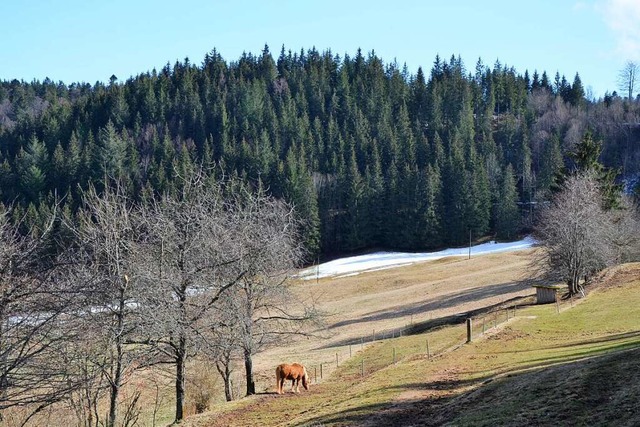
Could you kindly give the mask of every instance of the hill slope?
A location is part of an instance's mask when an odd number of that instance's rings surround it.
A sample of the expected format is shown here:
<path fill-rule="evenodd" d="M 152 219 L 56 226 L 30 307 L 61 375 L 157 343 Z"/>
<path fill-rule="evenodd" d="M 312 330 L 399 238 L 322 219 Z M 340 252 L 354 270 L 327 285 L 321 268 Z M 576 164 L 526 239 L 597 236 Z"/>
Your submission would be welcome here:
<path fill-rule="evenodd" d="M 278 396 L 269 393 L 240 401 L 220 411 L 191 417 L 186 426 L 251 425 L 476 425 L 607 424 L 614 420 L 619 425 L 637 425 L 640 421 L 635 405 L 640 397 L 640 331 L 636 320 L 640 317 L 640 264 L 630 264 L 617 269 L 585 300 L 564 303 L 559 313 L 554 305 L 518 308 L 517 316 L 474 338 L 474 342 L 464 345 L 464 325 L 455 325 L 420 334 L 375 342 L 345 362 L 327 379 L 306 394 Z M 424 345 L 426 338 L 430 341 L 434 357 L 426 357 Z"/>

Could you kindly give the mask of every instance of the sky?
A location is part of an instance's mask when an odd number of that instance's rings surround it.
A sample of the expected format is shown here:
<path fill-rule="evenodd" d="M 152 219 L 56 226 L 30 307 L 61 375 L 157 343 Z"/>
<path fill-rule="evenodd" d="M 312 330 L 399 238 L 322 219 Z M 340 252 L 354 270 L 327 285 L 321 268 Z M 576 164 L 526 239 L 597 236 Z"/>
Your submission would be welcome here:
<path fill-rule="evenodd" d="M 359 47 L 366 54 L 373 50 L 386 64 L 395 60 L 402 66 L 405 62 L 413 75 L 421 65 L 428 75 L 436 55 L 446 59 L 459 54 L 468 70 L 474 70 L 479 57 L 490 67 L 498 60 L 520 72 L 547 71 L 550 79 L 558 72 L 572 82 L 577 72 L 588 93 L 597 98 L 617 89 L 617 75 L 627 60 L 640 60 L 640 0 L 542 0 L 525 2 L 509 0 L 406 0 L 400 1 L 326 0 L 322 1 L 288 0 L 271 1 L 263 0 L 108 0 L 2 0 L 0 4 L 0 80 L 42 80 L 47 77 L 56 82 L 107 82 L 113 74 L 121 80 L 188 57 L 192 63 L 201 64 L 205 54 L 216 48 L 227 62 L 237 60 L 243 52 L 259 54 L 267 43 L 275 59 L 283 46 L 295 52 L 314 47 L 321 52 L 330 49 L 333 54 L 354 56 Z"/>

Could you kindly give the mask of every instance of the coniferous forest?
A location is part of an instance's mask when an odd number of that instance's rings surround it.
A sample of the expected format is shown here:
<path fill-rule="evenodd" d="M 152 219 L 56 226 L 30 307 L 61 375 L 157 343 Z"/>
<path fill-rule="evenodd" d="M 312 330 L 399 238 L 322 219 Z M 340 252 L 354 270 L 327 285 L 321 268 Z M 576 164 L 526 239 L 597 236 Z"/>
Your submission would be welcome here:
<path fill-rule="evenodd" d="M 99 189 L 108 179 L 119 178 L 133 198 L 141 203 L 147 195 L 175 192 L 181 172 L 201 165 L 224 177 L 238 177 L 294 204 L 298 216 L 304 220 L 302 234 L 311 258 L 374 248 L 414 250 L 461 244 L 480 237 L 512 238 L 528 227 L 535 205 L 547 199 L 561 170 L 572 167 L 569 153 L 588 131 L 601 143 L 601 162 L 620 171 L 620 178 L 636 176 L 640 168 L 640 106 L 637 100 L 622 99 L 613 92 L 598 100 L 590 99 L 577 73 L 573 79 L 536 71 L 522 73 L 500 62 L 467 67 L 459 57 L 435 58 L 429 67 L 412 72 L 394 62 L 387 62 L 372 53 L 338 56 L 327 50 L 288 51 L 283 47 L 276 59 L 267 46 L 259 55 L 246 54 L 228 63 L 214 48 L 199 65 L 186 60 L 121 81 L 114 75 L 107 84 L 0 81 L 0 202 L 14 206 L 13 215 L 29 227 L 42 227 L 57 200 L 70 215 L 78 209 L 82 193 L 92 183 Z"/>

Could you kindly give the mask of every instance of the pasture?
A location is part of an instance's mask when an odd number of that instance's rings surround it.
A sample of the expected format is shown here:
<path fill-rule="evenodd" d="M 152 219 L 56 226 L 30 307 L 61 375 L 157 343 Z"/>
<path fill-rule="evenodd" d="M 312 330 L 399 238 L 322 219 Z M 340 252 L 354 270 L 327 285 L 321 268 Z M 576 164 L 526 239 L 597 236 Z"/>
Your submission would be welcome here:
<path fill-rule="evenodd" d="M 191 360 L 189 367 L 187 419 L 181 424 L 188 427 L 222 426 L 405 425 L 528 425 L 574 423 L 607 423 L 616 418 L 623 425 L 637 425 L 640 420 L 634 405 L 640 398 L 640 264 L 625 265 L 606 273 L 597 288 L 585 299 L 540 306 L 532 305 L 534 291 L 526 281 L 532 249 L 463 259 L 450 258 L 346 277 L 294 282 L 293 286 L 300 298 L 312 298 L 327 315 L 327 330 L 314 337 L 301 337 L 258 354 L 254 361 L 257 395 L 225 404 L 220 379 L 214 367 Z M 166 426 L 172 421 L 173 409 L 171 373 L 156 368 L 138 372 L 128 381 L 127 394 L 140 389 L 138 426 Z M 275 367 L 282 363 L 304 363 L 311 379 L 310 391 L 290 392 L 290 381 L 285 382 L 284 395 L 276 394 Z M 73 425 L 73 415 L 59 408 L 33 420 L 39 425 Z M 214 393 L 210 410 L 194 415 L 194 402 Z M 473 341 L 467 345 L 464 318 L 470 314 L 474 318 Z M 238 366 L 235 385 L 242 392 L 242 370 Z"/>
<path fill-rule="evenodd" d="M 640 342 L 640 265 L 632 263 L 603 278 L 605 284 L 581 301 L 565 301 L 560 305 L 520 306 L 515 317 L 500 319 L 498 325 L 464 346 L 466 332 L 463 324 L 440 327 L 424 333 L 377 340 L 362 347 L 352 344 L 352 357 L 338 362 L 310 392 L 276 396 L 274 380 L 265 376 L 264 393 L 187 419 L 186 426 L 261 425 L 439 425 L 449 423 L 460 425 L 520 425 L 557 424 L 570 420 L 585 423 L 595 420 L 603 424 L 617 418 L 623 425 L 635 425 L 640 419 L 633 406 L 640 396 L 638 361 Z M 324 288 L 324 308 L 335 308 L 334 335 L 327 340 L 311 342 L 304 340 L 260 355 L 260 365 L 274 367 L 278 361 L 298 360 L 309 368 L 323 360 L 330 367 L 333 354 L 344 355 L 347 343 L 356 343 L 373 329 L 388 331 L 403 329 L 413 314 L 414 327 L 434 319 L 532 294 L 532 290 L 520 282 L 525 272 L 530 250 L 469 260 L 451 259 L 347 278 L 326 282 L 300 284 L 301 288 L 315 286 Z M 426 356 L 426 339 L 431 343 L 431 357 Z"/>

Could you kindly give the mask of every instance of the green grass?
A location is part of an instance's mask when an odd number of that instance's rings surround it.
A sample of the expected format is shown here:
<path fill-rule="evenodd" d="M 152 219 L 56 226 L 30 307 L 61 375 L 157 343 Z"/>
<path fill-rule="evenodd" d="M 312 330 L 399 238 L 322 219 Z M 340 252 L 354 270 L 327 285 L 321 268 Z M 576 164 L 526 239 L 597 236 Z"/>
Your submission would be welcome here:
<path fill-rule="evenodd" d="M 424 333 L 376 342 L 355 353 L 319 385 L 313 385 L 311 391 L 281 396 L 267 394 L 240 401 L 220 412 L 213 412 L 186 420 L 188 426 L 240 425 L 280 425 L 284 426 L 313 425 L 337 426 L 370 423 L 381 425 L 525 425 L 556 424 L 589 425 L 608 424 L 615 420 L 618 425 L 640 424 L 640 418 L 634 406 L 640 399 L 640 291 L 639 265 L 633 265 L 634 272 L 619 279 L 622 286 L 599 290 L 578 303 L 564 302 L 561 312 L 557 314 L 555 305 L 531 306 L 518 309 L 517 317 L 468 344 L 461 345 L 467 336 L 464 324 L 443 327 Z M 427 338 L 433 358 L 426 357 Z M 476 320 L 475 333 L 482 329 Z M 360 375 L 364 360 L 364 376 Z"/>

